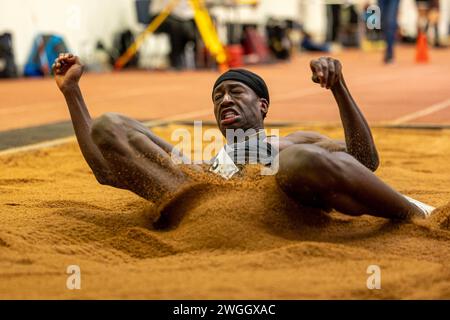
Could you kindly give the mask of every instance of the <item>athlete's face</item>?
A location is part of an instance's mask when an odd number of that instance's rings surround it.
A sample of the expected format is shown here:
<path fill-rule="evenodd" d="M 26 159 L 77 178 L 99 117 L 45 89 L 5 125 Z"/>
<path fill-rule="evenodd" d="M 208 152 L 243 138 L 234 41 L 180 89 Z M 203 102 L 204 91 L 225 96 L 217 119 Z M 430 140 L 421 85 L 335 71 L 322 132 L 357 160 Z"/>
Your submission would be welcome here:
<path fill-rule="evenodd" d="M 241 82 L 230 80 L 226 80 L 214 89 L 213 96 L 214 110 L 216 121 L 221 132 L 225 137 L 227 129 L 241 129 L 245 130 L 252 129 L 258 130 L 263 128 L 263 122 L 264 118 L 267 113 L 269 104 L 267 100 L 263 98 L 259 98 L 251 88 Z"/>

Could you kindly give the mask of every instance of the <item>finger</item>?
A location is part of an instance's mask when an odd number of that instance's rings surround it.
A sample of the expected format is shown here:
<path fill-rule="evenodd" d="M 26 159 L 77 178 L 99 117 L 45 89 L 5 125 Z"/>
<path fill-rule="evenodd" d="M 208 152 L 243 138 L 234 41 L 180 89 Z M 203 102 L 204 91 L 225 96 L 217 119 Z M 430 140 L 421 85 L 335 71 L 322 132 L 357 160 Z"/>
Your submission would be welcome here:
<path fill-rule="evenodd" d="M 77 56 L 73 56 L 72 54 L 72 56 L 68 58 L 68 62 L 69 61 L 72 63 L 79 63 L 79 58 Z"/>
<path fill-rule="evenodd" d="M 53 64 L 52 68 L 53 72 L 55 75 L 59 75 L 61 72 L 61 70 L 55 66 L 57 65 L 55 64 Z"/>
<path fill-rule="evenodd" d="M 342 64 L 337 60 L 335 60 L 336 77 L 336 81 L 340 81 L 342 76 Z"/>
<path fill-rule="evenodd" d="M 320 62 L 322 70 L 322 76 L 320 80 L 321 86 L 321 87 L 325 87 L 328 80 L 329 71 L 328 70 L 328 64 L 326 59 L 320 59 Z"/>
<path fill-rule="evenodd" d="M 313 82 L 316 83 L 320 83 L 320 81 L 319 77 L 315 74 L 313 74 L 312 79 Z"/>
<path fill-rule="evenodd" d="M 61 56 L 57 58 L 57 63 L 62 63 L 64 61 L 64 57 L 62 56 Z"/>
<path fill-rule="evenodd" d="M 61 55 L 63 56 L 60 56 L 54 61 L 58 61 L 63 64 L 72 63 L 73 63 L 77 60 L 74 59 L 77 57 L 72 54 L 66 53 L 64 54 Z"/>
<path fill-rule="evenodd" d="M 311 70 L 313 73 L 317 72 L 318 61 L 316 60 L 311 60 L 310 65 Z"/>
<path fill-rule="evenodd" d="M 59 63 L 62 68 L 63 66 L 63 68 L 71 65 L 75 63 L 75 61 L 74 57 L 69 57 L 69 55 L 67 54 L 63 55 L 65 56 L 59 57 L 57 59 L 57 63 Z"/>
<path fill-rule="evenodd" d="M 316 60 L 312 60 L 310 66 L 313 73 L 312 80 L 316 83 L 320 83 L 320 80 L 323 75 L 322 68 L 320 62 Z"/>
<path fill-rule="evenodd" d="M 326 85 L 327 89 L 331 88 L 331 86 L 335 83 L 336 75 L 335 65 L 333 59 L 328 59 L 328 72 L 329 72 L 327 81 Z"/>
<path fill-rule="evenodd" d="M 67 53 L 60 53 L 57 59 L 59 63 L 63 64 L 67 63 L 67 59 L 69 58 L 69 54 Z"/>

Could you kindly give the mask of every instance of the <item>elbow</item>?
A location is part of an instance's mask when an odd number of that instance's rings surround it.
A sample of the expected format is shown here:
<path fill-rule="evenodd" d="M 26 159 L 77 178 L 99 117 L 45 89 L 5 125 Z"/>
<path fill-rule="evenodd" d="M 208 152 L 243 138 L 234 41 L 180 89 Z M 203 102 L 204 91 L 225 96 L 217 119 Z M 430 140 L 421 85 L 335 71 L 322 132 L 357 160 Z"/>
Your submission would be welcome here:
<path fill-rule="evenodd" d="M 94 175 L 98 183 L 102 185 L 113 186 L 114 188 L 114 181 L 109 174 L 106 174 L 102 172 L 95 172 L 94 170 Z"/>
<path fill-rule="evenodd" d="M 365 165 L 367 168 L 373 172 L 374 172 L 378 169 L 379 165 L 379 158 L 377 154 L 375 154 Z"/>
<path fill-rule="evenodd" d="M 108 178 L 101 175 L 95 174 L 94 175 L 98 183 L 102 185 L 110 185 L 110 182 Z"/>
<path fill-rule="evenodd" d="M 351 155 L 361 164 L 367 168 L 371 171 L 374 172 L 378 169 L 380 162 L 378 155 L 376 151 L 366 156 L 359 155 L 355 155 L 350 152 L 346 152 Z"/>
<path fill-rule="evenodd" d="M 96 176 L 95 176 L 98 183 L 102 185 L 111 185 L 110 181 L 104 177 Z"/>
<path fill-rule="evenodd" d="M 367 168 L 373 172 L 374 172 L 378 169 L 379 165 L 379 162 L 371 162 L 370 164 L 366 166 Z"/>

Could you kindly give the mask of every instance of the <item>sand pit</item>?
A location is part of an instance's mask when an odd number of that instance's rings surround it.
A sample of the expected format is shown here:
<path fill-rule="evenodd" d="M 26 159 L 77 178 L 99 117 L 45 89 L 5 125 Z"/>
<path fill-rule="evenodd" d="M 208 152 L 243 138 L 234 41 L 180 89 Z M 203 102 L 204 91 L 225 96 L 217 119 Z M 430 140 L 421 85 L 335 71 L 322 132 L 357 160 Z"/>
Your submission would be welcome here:
<path fill-rule="evenodd" d="M 152 205 L 129 192 L 99 185 L 86 165 L 76 144 L 22 154 L 0 157 L 0 298 L 76 298 L 216 299 L 389 298 L 450 298 L 450 142 L 450 131 L 375 129 L 374 136 L 379 148 L 382 164 L 377 174 L 403 193 L 442 208 L 430 220 L 407 223 L 397 223 L 367 216 L 352 218 L 335 212 L 328 214 L 300 207 L 276 188 L 273 177 L 260 177 L 254 168 L 249 168 L 245 177 L 213 188 L 209 195 L 199 194 L 201 201 L 186 204 L 189 212 L 174 230 L 155 230 L 151 224 L 156 218 Z M 382 290 L 369 290 L 366 286 L 368 265 L 380 265 Z M 66 268 L 70 265 L 79 265 L 81 269 L 81 290 L 68 290 Z M 341 128 L 309 128 L 334 137 L 342 137 Z M 173 126 L 153 130 L 168 139 Z M 284 128 L 281 133 L 291 132 L 295 128 Z M 252 190 L 244 190 L 250 183 Z"/>

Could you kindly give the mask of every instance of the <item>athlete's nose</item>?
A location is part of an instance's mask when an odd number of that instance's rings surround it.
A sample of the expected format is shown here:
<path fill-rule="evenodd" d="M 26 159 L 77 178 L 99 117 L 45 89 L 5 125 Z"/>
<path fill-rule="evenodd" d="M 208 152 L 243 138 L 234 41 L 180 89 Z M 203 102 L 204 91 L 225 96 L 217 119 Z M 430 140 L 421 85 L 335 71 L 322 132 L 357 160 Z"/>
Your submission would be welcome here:
<path fill-rule="evenodd" d="M 227 93 L 225 93 L 222 99 L 221 104 L 222 108 L 224 106 L 228 106 L 229 104 L 233 104 L 233 100 L 231 96 Z"/>

